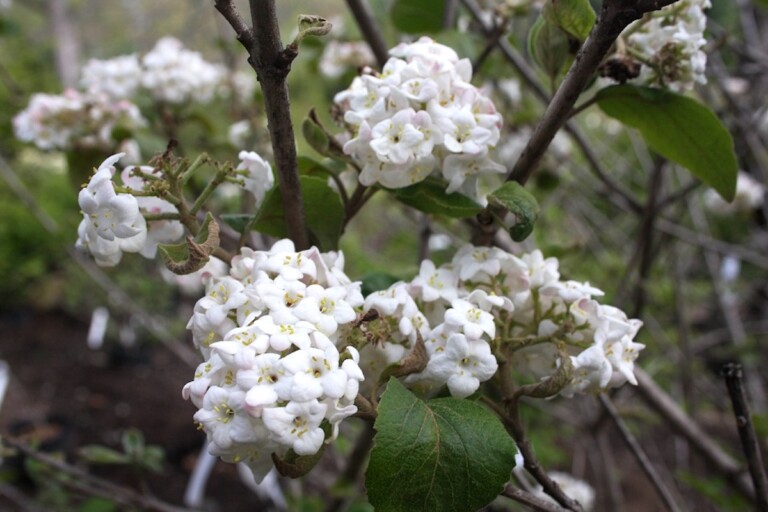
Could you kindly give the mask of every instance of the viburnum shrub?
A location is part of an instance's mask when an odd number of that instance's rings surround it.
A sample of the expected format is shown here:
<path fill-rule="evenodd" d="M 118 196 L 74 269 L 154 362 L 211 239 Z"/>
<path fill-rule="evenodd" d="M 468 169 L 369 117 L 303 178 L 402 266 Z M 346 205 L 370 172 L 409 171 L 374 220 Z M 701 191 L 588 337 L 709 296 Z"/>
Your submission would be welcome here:
<path fill-rule="evenodd" d="M 228 462 L 247 464 L 259 482 L 273 468 L 290 477 L 300 477 L 314 468 L 326 446 L 346 431 L 340 427 L 353 416 L 372 423 L 376 433 L 366 476 L 367 495 L 377 510 L 474 510 L 489 503 L 500 493 L 546 511 L 552 500 L 569 509 L 589 508 L 595 496 L 580 482 L 569 484 L 568 475 L 544 473 L 536 460 L 519 414 L 521 399 L 567 398 L 637 383 L 634 364 L 645 346 L 635 340 L 643 323 L 602 300 L 603 291 L 587 282 L 562 278 L 559 259 L 519 244 L 533 231 L 540 207 L 525 185 L 558 130 L 566 123 L 580 94 L 594 83 L 590 99 L 609 116 L 638 130 L 650 149 L 686 168 L 714 189 L 707 203 L 723 213 L 736 192 L 737 167 L 729 135 L 707 107 L 680 93 L 704 81 L 706 0 L 654 1 L 605 0 L 598 21 L 588 1 L 546 3 L 528 38 L 531 58 L 558 88 L 534 131 L 506 125 L 496 99 L 521 101 L 519 84 L 473 84 L 473 63 L 435 37 L 406 39 L 383 55 L 380 48 L 353 47 L 322 65 L 329 77 L 342 77 L 346 60 L 363 65 L 346 89 L 337 92 L 328 108 L 338 127 L 327 128 L 312 110 L 300 127 L 310 146 L 323 157 L 300 175 L 284 79 L 305 38 L 327 35 L 331 24 L 319 16 L 300 16 L 297 38 L 285 47 L 275 38 L 274 6 L 254 15 L 254 28 L 243 22 L 232 1 L 216 0 L 215 5 L 235 29 L 261 82 L 276 171 L 267 157 L 241 147 L 238 163 L 218 162 L 204 154 L 192 159 L 175 155 L 172 144 L 145 165 L 120 165 L 125 152 L 104 159 L 78 196 L 83 216 L 76 243 L 102 266 L 116 266 L 126 252 L 161 258 L 175 275 L 192 275 L 205 287 L 187 324 L 202 360 L 181 393 L 198 409 L 191 416 L 208 438 L 208 451 Z M 237 80 L 172 39 L 162 39 L 150 53 L 87 63 L 83 76 L 84 96 L 69 90 L 61 97 L 38 96 L 14 121 L 18 136 L 47 149 L 94 145 L 115 150 L 119 141 L 110 136 L 115 123 L 142 121 L 127 99 L 143 91 L 160 104 L 208 103 L 217 94 L 238 94 Z M 434 217 L 465 221 L 473 230 L 472 243 L 463 242 L 447 261 L 421 260 L 418 274 L 364 294 L 359 276 L 348 276 L 338 243 L 347 225 L 376 192 Z M 235 186 L 250 198 L 255 213 L 222 214 L 217 208 L 220 190 Z M 511 472 L 526 467 L 539 489 L 509 491 Z M 747 177 L 738 180 L 740 202 L 753 207 L 760 196 Z M 512 157 L 496 148 L 522 138 L 525 146 Z M 103 113 L 89 125 L 71 121 L 86 112 Z M 512 15 L 498 10 L 477 17 L 483 30 L 485 21 Z M 270 243 L 251 246 L 254 231 L 270 237 Z M 574 60 L 566 48 L 582 48 Z"/>

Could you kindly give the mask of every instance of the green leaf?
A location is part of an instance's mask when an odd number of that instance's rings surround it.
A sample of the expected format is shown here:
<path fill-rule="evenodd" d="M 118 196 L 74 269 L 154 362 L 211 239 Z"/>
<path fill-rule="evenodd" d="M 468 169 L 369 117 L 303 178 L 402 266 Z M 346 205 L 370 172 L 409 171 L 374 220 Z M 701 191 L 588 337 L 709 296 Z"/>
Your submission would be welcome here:
<path fill-rule="evenodd" d="M 112 449 L 99 445 L 88 445 L 79 449 L 78 453 L 83 458 L 89 462 L 100 464 L 127 464 L 131 462 L 130 456 Z"/>
<path fill-rule="evenodd" d="M 506 182 L 489 196 L 489 204 L 501 207 L 510 212 L 514 215 L 513 225 L 505 226 L 509 231 L 511 236 L 514 241 L 521 241 L 528 237 L 532 231 L 540 210 L 538 203 L 534 196 L 517 182 Z"/>
<path fill-rule="evenodd" d="M 600 107 L 605 113 L 627 125 L 638 129 L 649 147 L 664 157 L 685 167 L 694 175 L 713 188 L 727 201 L 733 200 L 735 192 L 738 166 L 731 136 L 718 118 L 705 106 L 690 98 L 667 90 L 629 85 L 618 85 L 602 89 L 595 96 Z"/>
<path fill-rule="evenodd" d="M 528 50 L 534 61 L 548 76 L 551 80 L 555 80 L 560 74 L 567 62 L 571 60 L 569 40 L 567 34 L 557 25 L 548 21 L 541 15 L 531 27 L 528 37 Z"/>
<path fill-rule="evenodd" d="M 402 32 L 413 34 L 427 32 L 436 32 L 441 30 L 443 26 L 443 15 L 445 7 L 445 0 L 395 0 L 390 12 L 391 19 L 396 28 Z"/>
<path fill-rule="evenodd" d="M 548 20 L 576 38 L 580 41 L 585 41 L 596 21 L 596 13 L 590 4 L 589 0 L 549 0 L 545 6 L 543 12 L 544 17 Z"/>
<path fill-rule="evenodd" d="M 300 177 L 306 219 L 308 228 L 312 237 L 312 243 L 317 244 L 321 250 L 325 251 L 337 249 L 344 220 L 344 209 L 338 194 L 329 187 L 326 178 L 305 175 Z M 254 230 L 276 237 L 287 237 L 287 231 L 279 187 L 273 187 L 266 195 L 257 213 L 257 219 L 253 226 Z"/>
<path fill-rule="evenodd" d="M 424 402 L 409 391 L 397 379 L 391 379 L 379 404 L 374 446 L 366 474 L 366 486 L 371 504 L 380 512 L 431 510 L 464 512 L 476 510 L 491 502 L 498 494 L 509 479 L 516 451 L 514 443 L 496 417 L 482 406 L 466 399 L 440 398 Z"/>
<path fill-rule="evenodd" d="M 446 194 L 445 189 L 445 183 L 435 179 L 428 179 L 414 185 L 392 191 L 396 198 L 405 204 L 413 207 L 425 213 L 443 215 L 453 218 L 464 218 L 476 216 L 482 209 L 480 205 L 468 197 L 458 193 Z"/>

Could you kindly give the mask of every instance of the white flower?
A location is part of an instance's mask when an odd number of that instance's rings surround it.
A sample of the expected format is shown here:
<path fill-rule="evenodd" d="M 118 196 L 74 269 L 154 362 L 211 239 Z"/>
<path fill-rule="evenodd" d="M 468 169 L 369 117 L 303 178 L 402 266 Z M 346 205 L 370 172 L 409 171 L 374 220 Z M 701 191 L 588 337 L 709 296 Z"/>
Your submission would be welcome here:
<path fill-rule="evenodd" d="M 491 352 L 490 347 L 485 341 L 472 341 L 462 334 L 455 333 L 449 336 L 445 348 L 437 353 L 431 358 L 425 371 L 429 375 L 447 384 L 452 395 L 461 398 L 467 397 L 477 390 L 480 383 L 489 379 L 494 375 L 498 367 L 496 360 Z"/>
<path fill-rule="evenodd" d="M 244 393 L 237 389 L 227 389 L 222 387 L 214 386 L 208 390 L 203 399 L 203 407 L 194 415 L 194 419 L 202 425 L 209 437 L 210 442 L 225 450 L 231 447 L 233 443 L 253 442 L 259 439 L 260 433 L 256 423 L 252 421 L 245 410 Z"/>
<path fill-rule="evenodd" d="M 324 440 L 324 434 L 320 424 L 325 414 L 327 406 L 315 400 L 303 403 L 299 402 L 290 402 L 284 407 L 265 408 L 262 413 L 264 424 L 277 442 L 290 447 L 299 455 L 313 455 L 320 449 Z"/>
<path fill-rule="evenodd" d="M 244 188 L 250 192 L 254 197 L 257 205 L 261 204 L 267 191 L 273 187 L 275 180 L 270 164 L 255 152 L 241 151 L 239 155 L 240 162 L 236 170 L 244 171 L 248 174 L 244 177 Z"/>
<path fill-rule="evenodd" d="M 421 262 L 419 274 L 411 283 L 411 291 L 423 301 L 429 302 L 441 299 L 450 301 L 457 297 L 458 276 L 450 269 L 442 267 L 438 269 L 431 260 L 426 259 Z"/>
<path fill-rule="evenodd" d="M 460 328 L 469 340 L 479 340 L 485 332 L 493 340 L 496 328 L 493 315 L 481 309 L 474 304 L 462 299 L 456 299 L 451 302 L 451 308 L 446 311 L 445 316 L 445 320 L 446 324 Z"/>

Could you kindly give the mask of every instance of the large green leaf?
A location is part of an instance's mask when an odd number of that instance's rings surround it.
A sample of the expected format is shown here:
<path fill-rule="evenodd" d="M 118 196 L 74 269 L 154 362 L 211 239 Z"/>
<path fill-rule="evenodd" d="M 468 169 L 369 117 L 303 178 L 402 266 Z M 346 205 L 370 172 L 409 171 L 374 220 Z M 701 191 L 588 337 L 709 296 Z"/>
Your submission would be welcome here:
<path fill-rule="evenodd" d="M 458 193 L 447 194 L 445 190 L 446 184 L 440 180 L 428 179 L 411 186 L 394 190 L 393 193 L 398 200 L 423 212 L 430 214 L 444 215 L 453 218 L 464 218 L 476 216 L 482 209 L 480 205 L 468 197 Z"/>
<path fill-rule="evenodd" d="M 543 12 L 544 17 L 549 21 L 557 25 L 565 31 L 581 41 L 584 41 L 589 34 L 596 21 L 596 14 L 589 1 L 590 0 L 549 0 L 545 6 Z"/>
<path fill-rule="evenodd" d="M 344 209 L 338 194 L 330 188 L 327 182 L 327 178 L 306 175 L 300 177 L 307 226 L 312 237 L 312 243 L 317 244 L 322 251 L 337 250 L 344 219 Z M 257 217 L 252 229 L 276 237 L 287 237 L 287 230 L 279 187 L 273 187 L 267 194 L 257 213 Z M 231 225 L 238 220 L 230 216 L 226 221 Z"/>
<path fill-rule="evenodd" d="M 408 33 L 436 32 L 442 29 L 443 23 L 443 15 L 445 7 L 445 0 L 395 0 L 391 8 L 390 15 L 393 23 L 398 30 Z"/>
<path fill-rule="evenodd" d="M 366 474 L 366 486 L 370 502 L 378 512 L 391 512 L 425 510 L 466 512 L 477 510 L 492 501 L 502 490 L 514 465 L 515 445 L 497 418 L 480 405 L 467 399 L 441 398 L 424 402 L 408 390 L 396 379 L 391 379 L 380 402 L 375 427 L 376 431 L 375 442 Z"/>
<path fill-rule="evenodd" d="M 649 147 L 664 157 L 685 167 L 694 175 L 713 188 L 728 201 L 734 198 L 738 167 L 731 136 L 723 125 L 709 108 L 690 98 L 667 90 L 629 85 L 618 85 L 601 89 L 596 96 L 597 103 L 605 113 L 627 125 L 638 129 Z"/>

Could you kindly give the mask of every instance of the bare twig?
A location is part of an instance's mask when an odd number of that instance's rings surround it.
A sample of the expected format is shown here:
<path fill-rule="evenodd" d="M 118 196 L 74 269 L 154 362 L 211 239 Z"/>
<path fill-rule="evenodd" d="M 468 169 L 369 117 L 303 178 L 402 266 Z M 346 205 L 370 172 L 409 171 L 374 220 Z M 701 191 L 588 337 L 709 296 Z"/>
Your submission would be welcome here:
<path fill-rule="evenodd" d="M 757 510 L 761 512 L 768 512 L 768 479 L 766 475 L 759 444 L 752 420 L 749 406 L 743 386 L 741 365 L 730 363 L 723 367 L 722 372 L 730 396 L 743 451 L 746 457 L 755 490 Z"/>
<path fill-rule="evenodd" d="M 612 402 L 605 394 L 600 394 L 599 399 L 603 407 L 610 417 L 619 431 L 623 439 L 632 452 L 642 469 L 657 491 L 667 507 L 667 509 L 673 512 L 678 512 L 682 510 L 677 504 L 671 492 L 650 461 L 641 446 L 626 426 L 621 418 Z"/>
<path fill-rule="evenodd" d="M 647 278 L 650 272 L 655 255 L 653 250 L 654 232 L 655 222 L 660 211 L 657 207 L 657 199 L 660 195 L 663 182 L 663 169 L 666 162 L 662 159 L 658 159 L 651 173 L 649 180 L 647 197 L 642 216 L 639 234 L 637 241 L 636 253 L 640 255 L 638 266 L 638 277 L 635 290 L 635 296 L 633 317 L 640 317 L 645 304 Z"/>
<path fill-rule="evenodd" d="M 347 4 L 350 9 L 363 36 L 372 50 L 380 68 L 382 68 L 388 59 L 388 46 L 371 12 L 366 0 L 347 0 Z"/>
<path fill-rule="evenodd" d="M 510 484 L 507 484 L 501 494 L 507 497 L 526 505 L 534 510 L 544 512 L 562 512 L 566 510 L 555 504 L 516 487 Z"/>

